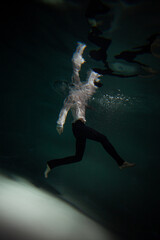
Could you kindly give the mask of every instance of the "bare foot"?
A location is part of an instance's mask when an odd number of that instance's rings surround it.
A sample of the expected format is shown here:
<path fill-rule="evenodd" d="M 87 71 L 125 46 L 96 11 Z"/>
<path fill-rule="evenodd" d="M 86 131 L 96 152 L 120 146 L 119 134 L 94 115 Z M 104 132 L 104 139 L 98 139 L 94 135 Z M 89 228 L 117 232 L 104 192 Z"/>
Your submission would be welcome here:
<path fill-rule="evenodd" d="M 48 175 L 51 170 L 49 166 L 48 167 L 48 163 L 46 169 L 44 173 L 45 178 L 48 178 Z"/>
<path fill-rule="evenodd" d="M 130 167 L 134 167 L 135 165 L 135 163 L 124 162 L 121 166 L 118 167 L 121 169 L 122 169 Z"/>

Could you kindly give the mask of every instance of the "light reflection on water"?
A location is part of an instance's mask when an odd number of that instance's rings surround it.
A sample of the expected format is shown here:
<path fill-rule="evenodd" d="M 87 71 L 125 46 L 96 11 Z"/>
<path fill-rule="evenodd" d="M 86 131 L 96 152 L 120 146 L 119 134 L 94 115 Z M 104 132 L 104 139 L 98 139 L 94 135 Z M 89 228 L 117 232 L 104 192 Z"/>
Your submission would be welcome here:
<path fill-rule="evenodd" d="M 99 97 L 95 98 L 94 96 L 92 99 L 93 103 L 98 107 L 99 105 L 99 109 L 102 111 L 109 111 L 113 112 L 118 111 L 135 111 L 140 110 L 145 111 L 149 111 L 149 108 L 148 101 L 147 97 L 139 96 L 128 96 L 122 93 L 121 94 L 119 90 L 117 94 L 117 92 L 111 92 L 103 94 Z"/>

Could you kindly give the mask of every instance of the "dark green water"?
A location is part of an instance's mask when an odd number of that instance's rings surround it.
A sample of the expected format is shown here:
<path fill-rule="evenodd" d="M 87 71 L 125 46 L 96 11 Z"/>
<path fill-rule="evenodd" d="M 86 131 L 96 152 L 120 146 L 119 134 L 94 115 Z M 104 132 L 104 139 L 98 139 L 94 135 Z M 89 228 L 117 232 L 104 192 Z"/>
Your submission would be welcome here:
<path fill-rule="evenodd" d="M 67 1 L 61 5 L 57 4 L 52 5 L 36 2 L 25 2 L 19 6 L 4 4 L 1 8 L 1 17 L 0 26 L 1 30 L 0 47 L 0 74 L 1 82 L 0 93 L 1 97 L 0 132 L 0 171 L 8 175 L 17 174 L 26 178 L 40 187 L 57 189 L 62 195 L 64 199 L 68 200 L 85 213 L 116 233 L 123 239 L 159 239 L 159 205 L 160 199 L 159 186 L 160 153 L 159 149 L 160 95 L 160 85 L 159 76 L 160 62 L 158 53 L 160 45 L 153 45 L 152 52 L 137 55 L 136 60 L 147 65 L 154 70 L 154 74 L 140 70 L 141 65 L 136 65 L 138 76 L 125 78 L 106 74 L 102 77 L 103 87 L 96 94 L 89 104 L 96 109 L 87 111 L 87 124 L 106 135 L 123 158 L 127 161 L 136 162 L 136 167 L 132 169 L 127 169 L 120 171 L 112 158 L 104 152 L 103 148 L 97 143 L 88 141 L 85 154 L 82 162 L 57 168 L 50 175 L 47 181 L 42 175 L 48 160 L 73 154 L 75 150 L 75 144 L 71 129 L 71 115 L 69 114 L 65 125 L 64 132 L 60 137 L 56 131 L 56 121 L 65 96 L 60 93 L 60 87 L 54 85 L 54 81 L 65 81 L 69 83 L 72 72 L 71 58 L 78 40 L 88 44 L 84 54 L 86 62 L 82 69 L 81 78 L 85 80 L 87 70 L 92 67 L 98 67 L 103 68 L 103 64 L 89 57 L 89 51 L 97 48 L 88 38 L 90 27 L 85 14 L 89 1 Z M 104 37 L 113 39 L 107 53 L 108 61 L 119 64 L 114 56 L 125 50 L 131 50 L 135 47 L 145 45 L 150 36 L 159 32 L 160 27 L 159 6 L 155 0 L 151 5 L 149 1 L 127 4 L 128 1 L 112 1 L 112 5 L 107 1 L 102 1 L 109 5 L 111 13 L 105 17 L 101 28 Z M 126 62 L 117 67 L 122 75 L 127 74 L 130 70 Z"/>

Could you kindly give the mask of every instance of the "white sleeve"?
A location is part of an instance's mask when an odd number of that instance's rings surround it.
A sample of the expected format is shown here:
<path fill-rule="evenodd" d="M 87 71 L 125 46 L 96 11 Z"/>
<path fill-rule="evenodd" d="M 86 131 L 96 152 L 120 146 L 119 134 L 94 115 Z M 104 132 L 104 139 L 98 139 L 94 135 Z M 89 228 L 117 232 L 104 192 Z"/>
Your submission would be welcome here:
<path fill-rule="evenodd" d="M 64 100 L 64 102 L 63 106 L 59 114 L 59 117 L 57 121 L 57 125 L 60 125 L 58 126 L 63 127 L 64 123 L 65 123 L 68 112 L 70 109 L 73 103 L 72 104 L 71 98 L 70 96 L 68 97 Z"/>
<path fill-rule="evenodd" d="M 80 81 L 79 72 L 81 68 L 81 66 L 85 61 L 83 57 L 82 56 L 84 50 L 86 46 L 85 44 L 78 42 L 78 45 L 75 52 L 74 53 L 72 57 L 73 70 L 72 79 L 72 83 L 74 84 L 78 84 Z"/>

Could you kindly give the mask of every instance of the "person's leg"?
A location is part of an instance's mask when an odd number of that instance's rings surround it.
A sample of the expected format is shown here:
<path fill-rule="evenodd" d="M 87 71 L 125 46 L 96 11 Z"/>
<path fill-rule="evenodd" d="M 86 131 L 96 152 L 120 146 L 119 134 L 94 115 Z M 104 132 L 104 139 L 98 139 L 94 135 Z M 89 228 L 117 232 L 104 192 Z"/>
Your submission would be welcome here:
<path fill-rule="evenodd" d="M 77 162 L 82 160 L 83 155 L 84 153 L 86 142 L 86 138 L 81 134 L 79 132 L 80 129 L 74 126 L 73 129 L 74 134 L 76 138 L 76 152 L 74 156 L 71 156 L 59 159 L 54 159 L 47 162 L 47 167 L 44 174 L 46 178 L 47 178 L 50 171 L 55 167 L 63 165 Z"/>
<path fill-rule="evenodd" d="M 87 126 L 86 127 L 86 138 L 96 141 L 101 143 L 104 148 L 113 158 L 117 163 L 120 166 L 125 162 L 119 155 L 115 149 L 109 141 L 106 136 Z"/>
<path fill-rule="evenodd" d="M 133 163 L 131 163 L 123 160 L 116 151 L 112 145 L 108 140 L 107 137 L 91 128 L 86 126 L 85 128 L 86 138 L 96 141 L 100 142 L 104 148 L 116 161 L 119 166 L 120 169 L 122 169 L 130 167 L 134 167 L 136 165 Z"/>
<path fill-rule="evenodd" d="M 77 138 L 76 141 L 76 151 L 75 155 L 67 157 L 66 157 L 59 159 L 54 159 L 47 162 L 47 163 L 50 168 L 51 169 L 55 167 L 63 165 L 72 163 L 77 162 L 82 160 L 83 155 L 85 148 L 86 143 L 86 139 Z"/>

